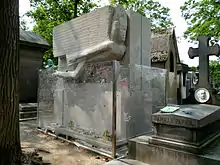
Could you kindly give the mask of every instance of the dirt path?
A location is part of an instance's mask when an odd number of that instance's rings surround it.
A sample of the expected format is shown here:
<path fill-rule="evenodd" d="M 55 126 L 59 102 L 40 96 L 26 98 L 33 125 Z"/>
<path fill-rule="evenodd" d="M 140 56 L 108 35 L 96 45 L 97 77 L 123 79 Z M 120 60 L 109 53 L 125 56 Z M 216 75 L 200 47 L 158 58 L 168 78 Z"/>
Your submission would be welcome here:
<path fill-rule="evenodd" d="M 21 141 L 22 149 L 25 151 L 31 151 L 29 152 L 36 150 L 38 151 L 39 155 L 43 157 L 43 160 L 54 165 L 102 165 L 106 162 L 106 158 L 103 157 L 91 152 L 77 147 L 69 143 L 58 140 L 53 137 L 42 134 L 35 130 L 36 126 L 34 123 L 31 123 L 35 125 L 30 125 L 30 123 L 21 123 L 20 126 L 21 137 Z"/>

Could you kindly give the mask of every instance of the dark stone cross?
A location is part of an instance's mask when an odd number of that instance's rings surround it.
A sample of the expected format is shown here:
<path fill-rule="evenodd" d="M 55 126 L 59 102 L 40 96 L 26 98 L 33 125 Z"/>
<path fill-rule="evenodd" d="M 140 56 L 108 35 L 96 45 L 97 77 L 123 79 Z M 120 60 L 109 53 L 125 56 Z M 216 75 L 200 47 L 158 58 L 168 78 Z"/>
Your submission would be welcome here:
<path fill-rule="evenodd" d="M 211 38 L 212 37 L 203 36 L 199 36 L 198 39 L 199 43 L 199 47 L 198 48 L 194 48 L 190 47 L 188 52 L 189 58 L 193 59 L 195 57 L 199 57 L 199 82 L 198 86 L 201 87 L 208 88 L 210 87 L 209 80 L 209 56 L 215 55 L 218 56 L 220 55 L 220 48 L 218 44 L 217 44 L 213 46 L 209 46 L 209 42 Z"/>

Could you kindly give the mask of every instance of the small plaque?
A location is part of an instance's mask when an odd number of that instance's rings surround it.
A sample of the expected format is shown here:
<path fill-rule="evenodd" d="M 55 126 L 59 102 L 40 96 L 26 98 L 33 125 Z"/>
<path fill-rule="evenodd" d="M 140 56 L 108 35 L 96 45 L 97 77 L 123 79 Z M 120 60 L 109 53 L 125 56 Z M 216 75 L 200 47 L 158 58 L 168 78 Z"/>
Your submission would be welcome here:
<path fill-rule="evenodd" d="M 197 102 L 201 103 L 205 103 L 210 99 L 210 95 L 209 91 L 205 88 L 198 88 L 195 92 L 194 96 Z"/>
<path fill-rule="evenodd" d="M 171 106 L 167 106 L 161 109 L 161 112 L 170 113 L 177 111 L 179 108 L 179 106 L 175 106 L 169 105 Z"/>

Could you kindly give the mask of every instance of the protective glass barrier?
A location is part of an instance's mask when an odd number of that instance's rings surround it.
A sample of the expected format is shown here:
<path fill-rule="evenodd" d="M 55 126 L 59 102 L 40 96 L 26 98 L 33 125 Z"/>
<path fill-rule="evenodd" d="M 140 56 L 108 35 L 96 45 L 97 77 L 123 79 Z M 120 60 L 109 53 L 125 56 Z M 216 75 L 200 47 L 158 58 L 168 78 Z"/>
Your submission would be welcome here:
<path fill-rule="evenodd" d="M 109 150 L 111 150 L 111 132 L 110 132 L 112 125 L 112 101 L 113 63 L 111 62 L 103 62 L 105 63 L 88 64 L 83 75 L 78 80 L 70 79 L 66 79 L 58 78 L 53 75 L 53 71 L 49 70 L 44 70 L 39 73 L 39 100 L 38 98 L 39 105 L 38 109 L 39 111 L 39 115 L 38 119 L 39 127 L 49 129 L 55 132 L 55 134 L 62 135 L 66 135 L 80 140 L 90 145 Z"/>
<path fill-rule="evenodd" d="M 101 63 L 91 64 L 87 66 L 83 75 L 78 80 L 59 78 L 53 75 L 54 71 L 52 70 L 44 70 L 39 72 L 39 81 L 38 106 L 38 119 L 39 127 L 49 129 L 59 135 L 66 135 L 79 140 L 87 145 L 94 146 L 97 148 L 103 148 L 104 150 L 111 151 L 112 147 L 111 141 L 112 139 L 112 119 L 113 97 L 113 82 L 116 82 L 116 109 L 117 113 L 116 118 L 116 122 L 117 148 L 126 143 L 128 139 L 141 135 L 152 132 L 151 113 L 157 111 L 159 107 L 164 106 L 166 102 L 165 99 L 166 70 L 138 65 L 134 65 L 127 68 L 120 67 L 119 62 L 113 74 L 113 62 L 103 62 Z M 115 77 L 115 81 L 112 79 Z"/>
<path fill-rule="evenodd" d="M 55 130 L 53 129 L 62 125 L 62 111 L 63 103 L 62 101 L 57 99 L 57 98 L 61 97 L 63 89 L 56 89 L 58 83 L 62 84 L 62 79 L 59 78 L 54 76 L 53 73 L 55 72 L 52 68 L 45 70 L 39 70 L 39 76 L 38 81 L 39 79 L 38 96 L 38 126 L 41 128 L 49 129 L 53 131 Z M 58 105 L 61 107 L 59 108 L 54 105 Z"/>
<path fill-rule="evenodd" d="M 140 135 L 147 134 L 152 132 L 152 128 L 151 115 L 156 112 L 162 107 L 166 104 L 165 94 L 166 88 L 166 81 L 167 71 L 163 69 L 155 68 L 139 65 L 134 65 L 127 68 L 121 68 L 117 83 L 117 145 L 121 145 L 121 143 L 125 142 L 129 139 Z"/>

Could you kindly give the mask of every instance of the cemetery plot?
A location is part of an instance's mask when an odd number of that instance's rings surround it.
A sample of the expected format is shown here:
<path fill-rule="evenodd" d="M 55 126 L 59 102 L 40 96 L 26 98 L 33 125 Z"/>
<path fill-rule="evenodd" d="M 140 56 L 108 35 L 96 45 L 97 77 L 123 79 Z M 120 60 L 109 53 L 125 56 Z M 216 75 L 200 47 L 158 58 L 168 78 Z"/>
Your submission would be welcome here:
<path fill-rule="evenodd" d="M 32 164 L 38 165 L 50 165 L 48 164 L 55 165 L 95 165 L 93 164 L 99 165 L 103 165 L 105 162 L 110 160 L 109 158 L 102 156 L 99 155 L 87 150 L 85 150 L 76 146 L 70 144 L 63 141 L 47 135 L 43 134 L 38 131 L 36 131 L 36 121 L 31 121 L 33 122 L 21 122 L 20 124 L 21 140 L 21 144 L 24 155 L 22 158 L 23 162 L 24 162 L 29 165 L 28 163 L 32 162 Z"/>

